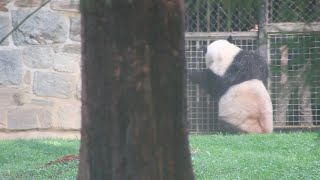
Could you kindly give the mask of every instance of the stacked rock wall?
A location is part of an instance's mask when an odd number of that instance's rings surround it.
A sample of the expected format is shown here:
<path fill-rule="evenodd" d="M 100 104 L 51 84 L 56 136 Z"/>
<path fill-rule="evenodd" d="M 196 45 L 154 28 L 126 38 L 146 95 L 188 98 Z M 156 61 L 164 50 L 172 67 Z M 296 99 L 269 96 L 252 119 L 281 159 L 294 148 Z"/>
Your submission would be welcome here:
<path fill-rule="evenodd" d="M 79 0 L 53 0 L 42 8 L 24 23 L 0 45 L 0 135 L 16 132 L 39 131 L 49 132 L 50 131 L 78 131 L 80 128 L 80 89 L 81 85 L 80 74 L 80 14 L 78 10 Z M 46 0 L 0 0 L 0 40 L 11 30 L 15 27 L 27 16 L 43 3 Z"/>

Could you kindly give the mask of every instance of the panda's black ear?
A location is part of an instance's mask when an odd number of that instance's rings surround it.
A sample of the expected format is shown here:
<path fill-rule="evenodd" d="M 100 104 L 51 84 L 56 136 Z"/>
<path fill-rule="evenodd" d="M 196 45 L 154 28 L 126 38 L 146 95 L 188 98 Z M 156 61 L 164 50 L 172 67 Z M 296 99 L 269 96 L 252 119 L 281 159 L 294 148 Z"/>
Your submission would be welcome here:
<path fill-rule="evenodd" d="M 199 46 L 199 51 L 202 51 L 204 55 L 207 53 L 207 46 L 201 46 L 200 48 Z"/>
<path fill-rule="evenodd" d="M 232 43 L 232 36 L 230 35 L 227 39 L 228 42 Z"/>

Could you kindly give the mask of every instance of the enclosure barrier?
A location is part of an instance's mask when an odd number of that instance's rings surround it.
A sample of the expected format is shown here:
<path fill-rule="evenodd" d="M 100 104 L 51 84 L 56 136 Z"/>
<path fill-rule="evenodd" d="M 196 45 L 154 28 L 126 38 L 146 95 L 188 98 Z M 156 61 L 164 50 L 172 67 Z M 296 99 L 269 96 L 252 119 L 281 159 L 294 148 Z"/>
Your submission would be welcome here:
<path fill-rule="evenodd" d="M 266 32 L 267 42 L 267 61 L 270 67 L 270 71 L 269 75 L 270 79 L 269 90 L 273 105 L 274 124 L 275 128 L 287 128 L 292 129 L 308 127 L 309 128 L 320 127 L 320 15 L 320 0 L 273 0 L 251 1 L 244 3 L 241 1 L 233 1 L 229 5 L 227 1 L 219 0 L 206 0 L 200 1 L 190 0 L 186 0 L 186 38 L 185 42 L 186 56 L 186 63 L 187 73 L 195 69 L 201 69 L 205 68 L 205 64 L 204 55 L 199 48 L 217 39 L 226 39 L 229 35 L 233 35 L 233 43 L 246 50 L 258 50 L 260 46 L 258 42 L 260 31 Z M 217 124 L 217 108 L 214 106 L 213 99 L 196 85 L 187 80 L 186 88 L 187 108 L 187 120 L 190 133 L 208 133 L 219 132 L 219 128 Z M 266 24 L 262 29 L 258 29 L 258 22 L 263 20 Z M 257 18 L 260 12 L 264 13 L 265 17 Z"/>

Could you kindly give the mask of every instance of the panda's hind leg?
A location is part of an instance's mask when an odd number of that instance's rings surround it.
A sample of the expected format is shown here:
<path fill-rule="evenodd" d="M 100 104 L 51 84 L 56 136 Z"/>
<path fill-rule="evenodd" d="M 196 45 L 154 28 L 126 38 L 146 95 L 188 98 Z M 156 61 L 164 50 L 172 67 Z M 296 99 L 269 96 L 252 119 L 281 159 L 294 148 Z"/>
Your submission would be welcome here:
<path fill-rule="evenodd" d="M 239 128 L 239 127 L 227 122 L 228 121 L 222 120 L 224 119 L 219 118 L 218 124 L 218 128 L 219 132 L 221 132 L 223 134 L 236 134 L 247 133 Z"/>

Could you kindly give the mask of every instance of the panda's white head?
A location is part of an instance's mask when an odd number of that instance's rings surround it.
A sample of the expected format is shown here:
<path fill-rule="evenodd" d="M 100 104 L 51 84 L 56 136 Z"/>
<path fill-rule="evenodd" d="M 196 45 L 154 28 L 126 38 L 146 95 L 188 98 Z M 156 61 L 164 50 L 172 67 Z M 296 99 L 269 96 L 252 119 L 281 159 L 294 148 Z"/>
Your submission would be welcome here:
<path fill-rule="evenodd" d="M 226 40 L 217 40 L 213 42 L 207 47 L 207 52 L 205 56 L 206 62 L 206 66 L 216 74 L 222 77 L 228 68 L 232 63 L 235 57 L 241 50 L 240 48 Z"/>

